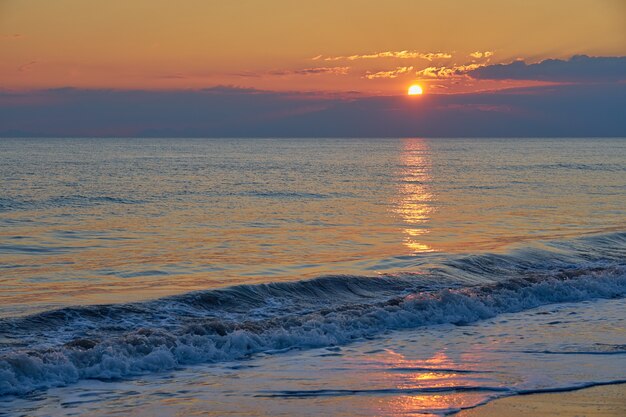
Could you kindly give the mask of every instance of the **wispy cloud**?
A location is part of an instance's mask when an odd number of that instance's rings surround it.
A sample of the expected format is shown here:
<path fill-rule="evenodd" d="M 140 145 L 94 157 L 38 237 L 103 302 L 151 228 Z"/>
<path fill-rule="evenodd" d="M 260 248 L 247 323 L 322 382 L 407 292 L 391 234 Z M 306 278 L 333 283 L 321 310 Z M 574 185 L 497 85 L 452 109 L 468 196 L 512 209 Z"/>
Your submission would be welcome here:
<path fill-rule="evenodd" d="M 406 67 L 397 67 L 396 69 L 387 71 L 372 72 L 368 71 L 363 77 L 368 79 L 387 78 L 392 78 L 390 79 L 396 78 L 402 74 L 406 74 L 413 70 L 413 66 Z"/>
<path fill-rule="evenodd" d="M 15 40 L 19 39 L 23 37 L 21 34 L 8 34 L 6 35 L 0 35 L 0 40 Z"/>
<path fill-rule="evenodd" d="M 280 69 L 265 71 L 245 71 L 225 73 L 204 72 L 186 73 L 179 72 L 156 75 L 155 78 L 170 80 L 193 79 L 204 78 L 208 79 L 215 76 L 223 75 L 235 77 L 248 78 L 276 77 L 297 76 L 330 75 L 336 75 L 340 76 L 349 74 L 350 67 L 346 66 L 336 66 L 332 67 L 315 67 L 299 69 Z"/>
<path fill-rule="evenodd" d="M 31 70 L 34 66 L 38 64 L 38 61 L 33 61 L 26 63 L 19 66 L 18 69 L 19 72 L 27 72 Z"/>
<path fill-rule="evenodd" d="M 465 77 L 470 72 L 487 65 L 490 57 L 494 55 L 494 51 L 476 51 L 469 54 L 469 56 L 475 60 L 484 60 L 480 63 L 474 62 L 466 64 L 458 64 L 443 66 L 430 66 L 416 72 L 416 76 L 424 78 L 443 79 Z"/>
<path fill-rule="evenodd" d="M 347 75 L 351 68 L 347 66 L 336 66 L 334 67 L 315 67 L 299 69 L 282 69 L 258 72 L 256 71 L 251 71 L 232 73 L 228 74 L 234 76 L 248 78 L 257 78 L 267 76 L 285 77 L 286 76 L 301 76 L 324 75 Z"/>
<path fill-rule="evenodd" d="M 432 66 L 416 72 L 417 77 L 440 79 L 443 78 L 451 78 L 463 76 L 467 74 L 470 71 L 476 70 L 478 68 L 484 66 L 484 64 L 467 64 L 467 65 L 443 66 L 435 67 L 437 66 Z"/>
<path fill-rule="evenodd" d="M 471 53 L 470 52 L 469 56 L 475 59 L 488 58 L 494 55 L 494 52 L 490 51 L 482 51 L 484 52 L 478 51 L 476 51 Z"/>
<path fill-rule="evenodd" d="M 312 58 L 312 60 L 337 61 L 344 60 L 352 61 L 356 60 L 385 58 L 408 59 L 424 59 L 428 61 L 432 61 L 436 59 L 448 59 L 452 57 L 451 53 L 437 52 L 429 52 L 425 53 L 416 51 L 404 50 L 400 51 L 386 51 L 369 54 L 359 54 L 343 56 L 330 56 L 324 57 L 323 55 L 319 55 Z"/>
<path fill-rule="evenodd" d="M 333 75 L 346 75 L 350 72 L 350 67 L 346 66 L 340 67 L 317 67 L 300 69 L 288 70 L 278 70 L 270 71 L 266 74 L 278 76 L 301 75 L 307 76 L 308 75 L 318 75 L 322 74 Z"/>
<path fill-rule="evenodd" d="M 190 77 L 180 73 L 175 73 L 173 74 L 167 74 L 157 75 L 156 78 L 165 79 L 186 79 Z"/>

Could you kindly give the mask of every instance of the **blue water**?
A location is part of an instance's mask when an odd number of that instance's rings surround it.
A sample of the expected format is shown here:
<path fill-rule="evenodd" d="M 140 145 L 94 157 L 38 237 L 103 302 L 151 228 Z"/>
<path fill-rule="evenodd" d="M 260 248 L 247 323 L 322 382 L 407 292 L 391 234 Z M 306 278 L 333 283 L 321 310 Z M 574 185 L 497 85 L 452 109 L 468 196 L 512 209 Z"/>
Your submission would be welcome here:
<path fill-rule="evenodd" d="M 129 411 L 152 416 L 204 411 L 188 403 L 194 398 L 219 415 L 292 415 L 294 398 L 308 398 L 306 415 L 329 415 L 328 398 L 367 397 L 360 403 L 347 401 L 345 415 L 401 414 L 403 403 L 416 414 L 448 414 L 505 395 L 626 381 L 624 309 L 626 290 L 626 140 L 622 139 L 332 139 L 196 139 L 17 139 L 0 141 L 0 393 L 0 412 L 18 415 L 110 415 Z M 472 356 L 467 343 L 510 343 L 515 331 L 515 351 L 490 350 Z M 549 379 L 541 368 L 525 369 L 523 355 L 551 363 Z M 382 360 L 393 369 L 383 377 L 367 364 Z M 247 381 L 228 383 L 228 393 L 216 388 L 224 374 Z M 169 399 L 158 412 L 148 406 L 156 397 Z M 233 397 L 233 402 L 213 399 L 216 392 Z M 506 327 L 505 322 L 521 322 L 517 331 Z M 477 368 L 496 377 L 472 374 Z M 572 366 L 595 371 L 571 372 Z M 280 375 L 289 368 L 288 384 Z M 264 372 L 255 376 L 247 365 Z"/>

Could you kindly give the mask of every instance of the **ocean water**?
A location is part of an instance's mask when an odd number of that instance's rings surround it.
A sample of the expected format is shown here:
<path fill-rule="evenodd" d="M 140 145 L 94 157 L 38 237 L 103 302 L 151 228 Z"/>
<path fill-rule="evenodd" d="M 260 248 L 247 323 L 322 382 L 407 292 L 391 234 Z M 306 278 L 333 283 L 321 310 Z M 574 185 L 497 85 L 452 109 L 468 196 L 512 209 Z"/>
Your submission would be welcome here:
<path fill-rule="evenodd" d="M 130 139 L 2 139 L 0 148 L 0 414 L 26 416 L 75 415 L 235 415 L 447 415 L 508 395 L 569 389 L 626 381 L 626 139 Z"/>

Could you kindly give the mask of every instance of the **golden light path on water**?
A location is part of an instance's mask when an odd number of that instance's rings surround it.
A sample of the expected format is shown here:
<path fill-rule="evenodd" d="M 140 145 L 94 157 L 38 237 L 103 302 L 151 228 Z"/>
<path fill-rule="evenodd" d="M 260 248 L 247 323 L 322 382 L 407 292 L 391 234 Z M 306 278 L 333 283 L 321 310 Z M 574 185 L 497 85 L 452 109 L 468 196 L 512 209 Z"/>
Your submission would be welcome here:
<path fill-rule="evenodd" d="M 429 150 L 426 141 L 418 138 L 402 140 L 401 169 L 399 173 L 398 200 L 395 212 L 400 215 L 407 227 L 402 230 L 405 235 L 404 244 L 414 253 L 434 251 L 430 246 L 422 242 L 420 238 L 429 232 L 427 224 L 434 210 L 432 204 L 433 196 L 427 183 L 431 180 L 430 175 L 430 162 L 428 158 Z"/>

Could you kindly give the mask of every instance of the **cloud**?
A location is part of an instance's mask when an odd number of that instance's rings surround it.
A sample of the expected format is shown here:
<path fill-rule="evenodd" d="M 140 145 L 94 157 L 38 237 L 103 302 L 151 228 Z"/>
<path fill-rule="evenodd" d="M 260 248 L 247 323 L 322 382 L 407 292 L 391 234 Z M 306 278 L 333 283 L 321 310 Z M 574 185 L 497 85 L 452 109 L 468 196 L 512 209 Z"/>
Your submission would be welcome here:
<path fill-rule="evenodd" d="M 19 34 L 15 33 L 17 34 L 0 35 L 0 40 L 17 40 L 23 37 L 23 35 Z"/>
<path fill-rule="evenodd" d="M 427 94 L 416 100 L 405 96 L 385 97 L 352 96 L 348 97 L 262 91 L 228 86 L 220 86 L 202 90 L 156 91 L 91 90 L 67 88 L 26 92 L 0 92 L 0 136 L 61 136 L 226 137 L 403 137 L 411 136 L 442 137 L 523 137 L 574 136 L 579 137 L 626 136 L 626 84 L 568 84 L 469 94 Z"/>
<path fill-rule="evenodd" d="M 156 75 L 154 78 L 169 80 L 194 79 L 199 79 L 204 78 L 209 79 L 216 75 L 223 75 L 235 77 L 248 78 L 276 77 L 295 76 L 330 75 L 347 75 L 351 68 L 347 66 L 335 66 L 333 67 L 315 67 L 299 69 L 280 69 L 265 71 L 248 71 L 232 72 L 223 74 L 207 72 L 185 73 L 172 73 Z"/>
<path fill-rule="evenodd" d="M 567 82 L 606 81 L 615 81 L 626 80 L 626 57 L 591 57 L 584 55 L 576 55 L 567 60 L 549 59 L 533 64 L 527 64 L 523 61 L 517 61 L 507 64 L 486 65 L 467 72 L 472 78 L 482 79 L 502 80 L 504 79 Z"/>
<path fill-rule="evenodd" d="M 279 77 L 290 76 L 332 75 L 347 75 L 351 68 L 347 66 L 336 66 L 334 67 L 315 67 L 299 69 L 283 69 L 258 72 L 251 71 L 245 72 L 229 73 L 228 75 L 247 78 L 257 78 L 267 76 L 275 76 Z"/>
<path fill-rule="evenodd" d="M 270 92 L 263 90 L 252 88 L 238 86 L 232 85 L 219 85 L 215 86 L 206 88 L 199 90 L 206 93 L 219 94 L 223 94 L 227 95 L 232 94 L 253 94 L 270 93 Z"/>
<path fill-rule="evenodd" d="M 396 69 L 387 71 L 372 72 L 368 71 L 363 77 L 369 79 L 385 78 L 389 78 L 391 79 L 396 78 L 402 74 L 406 74 L 413 70 L 412 66 L 407 67 L 397 67 Z"/>
<path fill-rule="evenodd" d="M 337 61 L 342 60 L 346 60 L 350 61 L 368 59 L 388 58 L 405 59 L 424 59 L 428 61 L 432 61 L 436 59 L 448 59 L 452 57 L 452 55 L 448 53 L 438 52 L 432 52 L 424 53 L 415 51 L 404 50 L 400 51 L 386 51 L 360 55 L 338 56 L 334 56 L 324 57 L 320 55 L 312 58 L 312 60 Z"/>
<path fill-rule="evenodd" d="M 466 65 L 458 65 L 449 67 L 443 66 L 435 67 L 437 66 L 432 66 L 416 72 L 416 76 L 423 78 L 428 78 L 443 79 L 459 77 L 464 76 L 469 72 L 475 70 L 484 64 L 468 64 Z"/>
<path fill-rule="evenodd" d="M 322 74 L 337 75 L 347 75 L 351 67 L 343 66 L 345 67 L 319 67 L 309 68 L 290 70 L 280 70 L 270 71 L 266 74 L 278 76 L 301 75 L 307 76 L 310 75 L 318 75 Z"/>
<path fill-rule="evenodd" d="M 186 75 L 181 73 L 176 73 L 172 74 L 164 74 L 155 76 L 155 78 L 170 80 L 171 79 L 185 79 L 190 78 Z"/>
<path fill-rule="evenodd" d="M 470 53 L 469 56 L 475 59 L 488 58 L 492 56 L 493 56 L 494 52 L 490 51 L 486 51 L 482 52 L 480 51 L 477 51 Z"/>
<path fill-rule="evenodd" d="M 19 72 L 27 72 L 31 70 L 32 70 L 33 67 L 38 64 L 38 61 L 32 61 L 27 63 L 26 63 L 19 66 L 18 69 Z"/>

